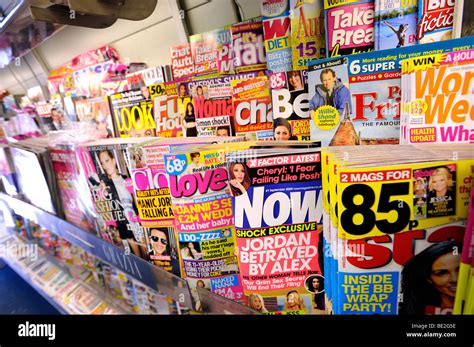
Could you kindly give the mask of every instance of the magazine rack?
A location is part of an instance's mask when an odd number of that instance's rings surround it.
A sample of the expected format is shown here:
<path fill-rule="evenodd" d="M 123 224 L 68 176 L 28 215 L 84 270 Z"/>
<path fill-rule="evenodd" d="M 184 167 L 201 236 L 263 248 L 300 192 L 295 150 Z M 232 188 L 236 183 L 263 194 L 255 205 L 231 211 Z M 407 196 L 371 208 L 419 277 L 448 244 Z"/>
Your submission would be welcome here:
<path fill-rule="evenodd" d="M 61 295 L 69 296 L 67 290 L 61 294 L 61 291 L 68 288 L 68 283 L 61 288 L 55 289 L 49 288 L 47 284 L 37 282 L 36 277 L 39 273 L 32 273 L 18 262 L 8 256 L 4 255 L 2 259 L 12 269 L 26 282 L 31 286 L 49 303 L 62 315 L 75 314 L 79 312 L 70 308 L 66 302 L 61 299 Z M 133 310 L 122 302 L 122 301 L 107 294 L 99 285 L 87 281 L 81 283 L 82 288 L 85 288 L 90 294 L 100 298 L 101 302 L 106 303 L 112 307 L 121 314 L 134 314 Z M 5 230 L 0 231 L 0 247 L 5 251 L 12 246 L 15 250 L 23 250 L 27 248 L 26 241 L 15 235 L 14 228 L 8 228 L 4 234 Z M 70 268 L 63 262 L 50 255 L 44 250 L 37 258 L 42 260 L 57 268 L 60 273 L 68 275 L 73 278 Z M 69 289 L 77 288 L 73 286 Z"/>
<path fill-rule="evenodd" d="M 171 298 L 184 307 L 194 307 L 191 292 L 187 281 L 155 266 L 132 254 L 125 254 L 124 250 L 103 240 L 96 236 L 75 226 L 64 220 L 24 201 L 9 196 L 0 192 L 0 208 L 6 216 L 13 212 L 47 229 L 51 232 L 65 239 L 69 242 L 83 249 L 87 252 L 155 290 Z M 205 313 L 222 313 L 255 314 L 253 310 L 247 307 L 208 291 L 197 291 Z"/>
<path fill-rule="evenodd" d="M 68 308 L 64 305 L 62 305 L 57 301 L 50 297 L 50 295 L 40 286 L 29 278 L 27 274 L 13 261 L 12 261 L 7 257 L 3 257 L 3 259 L 8 266 L 12 269 L 26 282 L 32 287 L 52 306 L 61 314 L 64 315 L 69 314 Z M 4 241 L 8 241 L 8 236 L 6 237 L 0 238 L 0 245 L 4 246 L 3 245 Z"/>

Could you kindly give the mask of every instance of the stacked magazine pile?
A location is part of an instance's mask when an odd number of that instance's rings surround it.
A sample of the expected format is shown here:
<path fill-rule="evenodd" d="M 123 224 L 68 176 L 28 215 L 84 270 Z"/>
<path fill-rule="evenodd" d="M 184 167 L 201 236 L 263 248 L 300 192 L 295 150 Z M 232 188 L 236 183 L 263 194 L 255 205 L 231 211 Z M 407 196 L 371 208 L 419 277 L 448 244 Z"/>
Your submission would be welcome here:
<path fill-rule="evenodd" d="M 74 277 L 68 272 L 49 260 L 43 251 L 35 252 L 31 251 L 27 248 L 32 246 L 25 243 L 17 236 L 11 235 L 2 241 L 2 247 L 12 256 L 10 264 L 38 287 L 62 307 L 66 307 L 66 311 L 71 314 L 118 314 L 123 312 L 115 308 L 109 303 L 98 297 L 96 293 L 88 288 L 83 282 L 90 274 L 86 270 Z"/>
<path fill-rule="evenodd" d="M 419 110 L 415 121 L 409 123 L 414 127 L 424 124 L 424 113 L 429 103 L 429 109 L 425 131 L 429 131 L 438 124 L 443 125 L 448 120 L 447 124 L 464 124 L 464 129 L 448 129 L 444 138 L 453 143 L 455 138 L 469 138 L 473 120 L 467 116 L 470 109 L 465 100 L 473 96 L 469 86 L 471 82 L 472 56 L 468 53 L 474 42 L 472 38 L 463 38 L 444 42 L 411 46 L 358 54 L 335 58 L 314 60 L 309 63 L 308 72 L 309 111 L 311 118 L 311 139 L 321 141 L 323 146 L 376 145 L 406 143 L 435 142 L 431 137 L 423 141 L 406 142 L 408 121 L 406 116 L 401 116 L 402 99 L 412 98 L 414 111 Z M 405 63 L 402 82 L 402 63 L 405 59 L 415 61 L 411 64 Z M 461 68 L 456 71 L 451 66 L 456 62 L 463 63 Z M 446 62 L 440 67 L 435 67 L 442 61 Z M 440 53 L 433 58 L 430 53 Z M 434 66 L 424 72 L 429 65 Z M 453 116 L 447 116 L 452 112 Z"/>
<path fill-rule="evenodd" d="M 474 49 L 470 49 L 412 58 L 402 61 L 402 92 L 401 143 L 411 143 L 415 144 L 422 143 L 474 143 L 474 124 L 473 107 L 474 93 L 473 88 L 474 82 Z"/>
<path fill-rule="evenodd" d="M 182 277 L 186 278 L 191 288 L 196 304 L 196 311 L 201 309 L 196 287 L 204 288 L 233 300 L 241 301 L 243 297 L 236 254 L 234 221 L 226 165 L 226 155 L 229 148 L 240 149 L 249 145 L 245 142 L 221 145 L 197 146 L 188 146 L 164 156 L 166 172 L 169 178 L 169 191 L 173 208 L 174 218 L 174 223 L 178 236 L 179 250 L 182 269 Z"/>
<path fill-rule="evenodd" d="M 358 147 L 334 147 L 323 150 L 324 237 L 328 250 L 325 254 L 325 271 L 332 275 L 327 287 L 328 305 L 335 314 L 447 314 L 452 313 L 458 282 L 458 274 L 467 219 L 474 160 L 472 149 L 469 145 L 451 145 L 449 150 L 438 145 L 401 146 L 381 146 L 367 158 L 367 153 Z"/>
<path fill-rule="evenodd" d="M 198 144 L 205 144 L 211 141 L 217 141 L 230 138 L 222 137 L 220 138 L 207 138 L 203 140 L 199 138 L 161 139 L 155 139 L 136 144 L 128 148 L 128 159 L 133 187 L 133 191 L 138 211 L 138 218 L 144 233 L 146 244 L 147 259 L 155 265 L 179 277 L 181 273 L 179 262 L 177 236 L 174 225 L 175 216 L 173 212 L 167 174 L 165 168 L 164 155 L 187 145 Z"/>
<path fill-rule="evenodd" d="M 474 314 L 474 189 L 471 188 L 471 196 L 469 208 L 469 215 L 464 239 L 464 243 L 459 272 L 458 285 L 453 313 L 456 314 Z"/>

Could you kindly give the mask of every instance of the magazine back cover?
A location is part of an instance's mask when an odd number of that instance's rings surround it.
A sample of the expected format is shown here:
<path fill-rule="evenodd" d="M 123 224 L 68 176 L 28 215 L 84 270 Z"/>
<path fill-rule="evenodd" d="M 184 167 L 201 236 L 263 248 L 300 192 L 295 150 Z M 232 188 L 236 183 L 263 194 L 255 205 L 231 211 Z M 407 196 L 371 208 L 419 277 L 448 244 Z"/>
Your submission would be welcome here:
<path fill-rule="evenodd" d="M 43 209 L 48 212 L 56 214 L 56 209 L 53 203 L 52 196 L 47 179 L 43 170 L 39 154 L 33 152 L 26 149 L 12 147 L 11 152 L 17 176 L 19 188 L 20 192 L 24 194 L 25 198 L 31 202 L 34 205 Z"/>

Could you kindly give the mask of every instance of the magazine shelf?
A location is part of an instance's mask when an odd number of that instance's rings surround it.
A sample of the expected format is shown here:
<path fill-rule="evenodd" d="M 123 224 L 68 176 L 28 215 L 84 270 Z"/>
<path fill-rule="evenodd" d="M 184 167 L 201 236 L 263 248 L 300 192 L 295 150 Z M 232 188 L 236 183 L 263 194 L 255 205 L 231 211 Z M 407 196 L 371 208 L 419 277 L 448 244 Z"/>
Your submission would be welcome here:
<path fill-rule="evenodd" d="M 109 243 L 75 226 L 64 220 L 22 200 L 0 193 L 0 213 L 2 210 L 5 220 L 10 213 L 14 213 L 47 229 L 58 236 L 62 237 L 71 243 L 83 249 L 92 255 L 122 271 L 155 290 L 160 292 L 176 301 L 183 307 L 193 307 L 193 301 L 187 281 L 159 268 L 132 254 L 125 254 L 124 250 Z M 249 308 L 208 291 L 197 291 L 205 313 L 224 313 L 251 314 L 255 312 Z M 31 281 L 27 280 L 36 290 L 38 286 Z M 68 313 L 64 308 L 58 311 Z M 13 264 L 12 268 L 18 268 Z M 37 290 L 41 292 L 41 287 Z"/>
<path fill-rule="evenodd" d="M 12 269 L 25 281 L 32 287 L 49 303 L 61 314 L 64 315 L 70 314 L 67 306 L 52 298 L 51 295 L 46 292 L 39 284 L 32 280 L 28 273 L 23 270 L 12 258 L 8 257 L 3 257 L 2 260 Z M 7 234 L 0 243 L 2 244 L 10 239 Z"/>

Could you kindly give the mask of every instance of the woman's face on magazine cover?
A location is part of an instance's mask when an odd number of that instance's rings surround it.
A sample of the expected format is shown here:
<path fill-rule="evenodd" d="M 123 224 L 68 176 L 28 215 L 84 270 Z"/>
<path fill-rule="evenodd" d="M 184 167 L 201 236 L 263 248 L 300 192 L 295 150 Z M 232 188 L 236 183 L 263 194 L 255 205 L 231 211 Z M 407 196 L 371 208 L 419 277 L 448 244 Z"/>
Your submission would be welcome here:
<path fill-rule="evenodd" d="M 242 164 L 235 164 L 232 171 L 235 178 L 239 183 L 242 183 L 245 177 L 245 172 L 244 168 Z"/>
<path fill-rule="evenodd" d="M 443 174 L 438 174 L 433 177 L 432 185 L 433 183 L 433 189 L 438 193 L 445 193 L 447 189 L 447 177 Z"/>
<path fill-rule="evenodd" d="M 290 132 L 287 127 L 280 125 L 282 126 L 277 126 L 274 131 L 275 140 L 289 140 L 291 135 L 290 136 Z"/>
<path fill-rule="evenodd" d="M 61 123 L 62 119 L 61 118 L 61 114 L 56 110 L 52 110 L 51 112 L 51 116 L 53 120 L 54 121 L 52 122 Z"/>
<path fill-rule="evenodd" d="M 193 105 L 190 101 L 187 105 L 187 112 L 188 114 L 192 114 L 194 111 Z"/>
<path fill-rule="evenodd" d="M 218 129 L 216 133 L 216 136 L 229 136 L 229 133 L 227 129 L 221 128 L 222 129 Z"/>
<path fill-rule="evenodd" d="M 416 184 L 415 190 L 416 188 L 416 190 L 420 190 L 424 188 L 424 181 L 421 179 L 417 179 Z"/>
<path fill-rule="evenodd" d="M 166 250 L 167 240 L 167 236 L 163 231 L 156 229 L 152 229 L 151 231 L 151 235 L 150 240 L 151 238 L 154 254 L 155 255 L 162 255 Z"/>
<path fill-rule="evenodd" d="M 254 296 L 252 300 L 252 307 L 256 310 L 258 311 L 262 309 L 262 303 L 259 297 L 255 296 Z"/>
<path fill-rule="evenodd" d="M 320 282 L 318 278 L 317 277 L 312 280 L 312 284 L 315 291 L 316 292 L 318 292 L 320 288 Z"/>
<path fill-rule="evenodd" d="M 180 97 L 187 95 L 187 93 L 186 86 L 182 84 L 182 85 L 179 86 L 179 96 L 182 96 Z"/>
<path fill-rule="evenodd" d="M 117 172 L 115 158 L 111 158 L 108 153 L 109 152 L 104 151 L 99 153 L 99 160 L 103 169 L 108 176 L 113 177 Z"/>
<path fill-rule="evenodd" d="M 443 255 L 438 258 L 433 262 L 429 282 L 433 284 L 434 286 L 441 295 L 446 295 L 454 298 L 456 293 L 460 261 L 460 254 L 456 255 L 451 252 Z"/>
<path fill-rule="evenodd" d="M 199 85 L 196 89 L 197 96 L 198 95 L 200 96 L 203 95 L 203 88 L 200 86 Z"/>
<path fill-rule="evenodd" d="M 300 75 L 298 74 L 291 74 L 289 77 L 289 83 L 293 88 L 293 89 L 297 90 L 298 89 L 302 89 L 303 87 Z"/>
<path fill-rule="evenodd" d="M 294 293 L 290 293 L 287 297 L 287 301 L 288 307 L 293 307 L 297 305 L 297 301 Z"/>
<path fill-rule="evenodd" d="M 142 94 L 145 99 L 149 99 L 150 98 L 150 94 L 149 90 L 147 86 L 142 86 L 141 89 Z"/>

